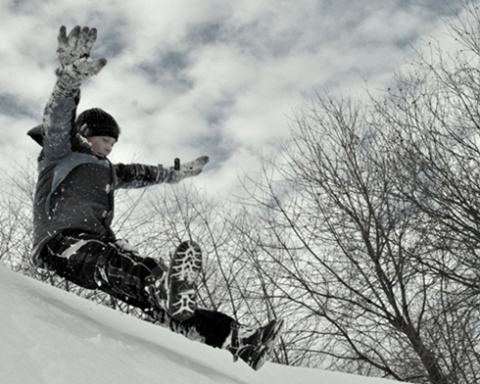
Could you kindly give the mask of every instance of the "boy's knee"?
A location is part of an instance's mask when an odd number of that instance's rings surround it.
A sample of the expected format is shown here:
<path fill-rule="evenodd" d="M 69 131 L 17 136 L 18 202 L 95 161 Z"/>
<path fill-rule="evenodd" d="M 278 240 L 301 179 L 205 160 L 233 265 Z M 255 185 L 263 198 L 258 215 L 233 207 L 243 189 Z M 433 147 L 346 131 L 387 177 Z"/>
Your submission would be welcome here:
<path fill-rule="evenodd" d="M 60 276 L 82 287 L 90 289 L 97 289 L 101 281 L 101 276 L 98 271 L 98 264 L 107 257 L 107 254 L 111 252 L 111 246 L 96 240 L 88 239 L 80 239 L 66 236 L 57 238 L 47 245 L 48 249 L 44 258 L 46 263 Z"/>

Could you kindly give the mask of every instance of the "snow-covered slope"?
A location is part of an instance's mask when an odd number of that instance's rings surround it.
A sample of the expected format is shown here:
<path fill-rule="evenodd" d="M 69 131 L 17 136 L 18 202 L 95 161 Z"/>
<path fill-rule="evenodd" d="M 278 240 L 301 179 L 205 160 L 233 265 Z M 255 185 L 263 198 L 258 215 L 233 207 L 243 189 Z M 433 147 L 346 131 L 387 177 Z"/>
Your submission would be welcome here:
<path fill-rule="evenodd" d="M 268 363 L 257 373 L 241 362 L 233 363 L 230 353 L 190 341 L 168 330 L 115 311 L 0 267 L 0 375 L 2 383 L 17 384 L 85 384 L 107 383 L 124 384 L 190 384 L 230 384 L 300 383 L 305 384 L 393 384 L 393 381 L 320 371 L 312 369 L 284 366 Z"/>

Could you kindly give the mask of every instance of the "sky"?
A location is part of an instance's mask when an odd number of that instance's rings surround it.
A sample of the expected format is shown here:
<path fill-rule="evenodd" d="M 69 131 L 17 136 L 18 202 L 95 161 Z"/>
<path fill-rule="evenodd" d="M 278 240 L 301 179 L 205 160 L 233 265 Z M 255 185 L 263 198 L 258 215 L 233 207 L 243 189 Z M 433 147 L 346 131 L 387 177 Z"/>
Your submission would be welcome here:
<path fill-rule="evenodd" d="M 0 266 L 0 346 L 0 375 L 3 382 L 11 384 L 110 384 L 263 384 L 267 383 L 284 384 L 316 384 L 320 383 L 339 384 L 399 384 L 399 382 L 306 368 L 285 366 L 268 362 L 258 371 L 253 370 L 241 361 L 234 363 L 231 354 L 225 350 L 217 349 L 187 339 L 166 329 L 113 310 L 19 274 Z"/>
<path fill-rule="evenodd" d="M 40 147 L 25 135 L 27 130 L 41 122 L 43 110 L 55 82 L 57 36 L 60 25 L 66 25 L 68 32 L 76 25 L 98 28 L 98 40 L 91 57 L 108 59 L 108 64 L 100 74 L 84 83 L 78 112 L 97 106 L 113 115 L 122 128 L 122 135 L 110 160 L 116 162 L 172 165 L 175 156 L 186 162 L 202 155 L 210 155 L 210 161 L 203 174 L 194 180 L 198 188 L 214 195 L 227 193 L 239 187 L 242 176 L 260 172 L 262 156 L 277 155 L 280 142 L 288 140 L 296 111 L 326 91 L 351 95 L 364 95 L 364 91 L 382 92 L 390 85 L 394 71 L 409 62 L 413 47 L 420 48 L 432 37 L 441 42 L 448 40 L 444 19 L 452 16 L 456 10 L 445 0 L 245 0 L 227 1 L 213 0 L 139 1 L 47 0 L 0 0 L 0 123 L 3 135 L 0 145 L 0 174 L 11 173 L 12 164 L 34 163 Z"/>

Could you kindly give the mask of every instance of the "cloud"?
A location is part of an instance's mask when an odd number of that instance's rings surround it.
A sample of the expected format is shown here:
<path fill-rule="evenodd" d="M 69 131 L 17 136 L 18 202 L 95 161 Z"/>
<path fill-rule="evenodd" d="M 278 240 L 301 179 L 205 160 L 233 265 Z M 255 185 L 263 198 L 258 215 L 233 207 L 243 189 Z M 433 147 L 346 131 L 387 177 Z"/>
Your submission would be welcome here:
<path fill-rule="evenodd" d="M 56 38 L 59 26 L 63 24 L 70 28 L 77 24 L 97 27 L 99 32 L 94 57 L 107 57 L 109 63 L 98 76 L 83 84 L 80 110 L 96 106 L 103 108 L 114 115 L 122 127 L 122 136 L 112 160 L 170 164 L 176 156 L 186 161 L 207 153 L 213 159 L 202 177 L 212 192 L 224 193 L 238 184 L 237 173 L 259 171 L 259 154 L 274 150 L 279 139 L 288 139 L 290 119 L 294 109 L 311 101 L 315 93 L 327 88 L 348 93 L 361 91 L 366 85 L 375 89 L 386 88 L 395 68 L 405 62 L 411 54 L 411 45 L 418 45 L 421 39 L 440 30 L 440 19 L 453 10 L 435 1 L 390 1 L 376 0 L 367 2 L 302 0 L 296 2 L 272 0 L 204 1 L 95 1 L 91 0 L 63 1 L 3 0 L 0 4 L 0 118 L 6 138 L 16 144 L 0 143 L 0 147 L 17 158 L 37 155 L 25 132 L 35 121 L 39 122 L 54 82 Z M 11 157 L 0 156 L 0 165 L 7 168 Z"/>

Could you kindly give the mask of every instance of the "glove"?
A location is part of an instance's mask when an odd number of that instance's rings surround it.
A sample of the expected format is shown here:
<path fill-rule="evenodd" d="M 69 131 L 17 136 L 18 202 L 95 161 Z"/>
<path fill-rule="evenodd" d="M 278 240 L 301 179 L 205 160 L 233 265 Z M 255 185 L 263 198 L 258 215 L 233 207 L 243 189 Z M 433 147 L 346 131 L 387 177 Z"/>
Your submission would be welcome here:
<path fill-rule="evenodd" d="M 203 167 L 207 164 L 209 160 L 209 156 L 202 156 L 193 161 L 185 163 L 186 164 L 181 164 L 177 167 L 171 167 L 167 182 L 172 184 L 177 183 L 186 178 L 195 176 L 201 173 L 203 169 Z"/>
<path fill-rule="evenodd" d="M 57 55 L 60 63 L 60 67 L 56 71 L 57 76 L 66 83 L 75 87 L 79 87 L 82 81 L 94 75 L 98 74 L 107 63 L 106 59 L 92 60 L 90 57 L 90 52 L 97 38 L 97 30 L 94 28 L 75 26 L 67 36 L 65 26 L 61 26 L 58 39 Z"/>

